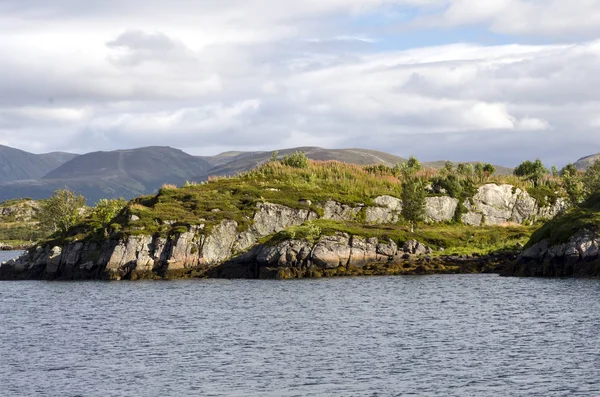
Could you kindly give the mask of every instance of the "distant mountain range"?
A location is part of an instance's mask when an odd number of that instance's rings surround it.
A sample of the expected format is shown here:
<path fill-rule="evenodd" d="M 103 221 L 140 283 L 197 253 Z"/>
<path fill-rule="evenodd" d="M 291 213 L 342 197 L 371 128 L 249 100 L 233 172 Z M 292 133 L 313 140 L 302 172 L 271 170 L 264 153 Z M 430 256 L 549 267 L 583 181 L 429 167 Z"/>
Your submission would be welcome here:
<path fill-rule="evenodd" d="M 273 152 L 227 152 L 212 156 L 194 156 L 170 147 L 151 147 L 103 152 L 96 152 L 79 155 L 68 153 L 33 154 L 5 146 L 0 146 L 0 201 L 23 197 L 37 199 L 48 198 L 56 189 L 68 187 L 84 195 L 90 205 L 102 198 L 110 198 L 123 197 L 127 199 L 141 195 L 154 193 L 164 184 L 181 185 L 187 181 L 205 181 L 210 176 L 218 176 L 231 175 L 249 170 L 269 160 Z M 363 149 L 325 149 L 317 147 L 302 147 L 279 150 L 279 157 L 303 150 L 312 160 L 334 160 L 361 165 L 370 164 L 383 164 L 392 166 L 403 162 L 407 159 L 387 153 Z M 427 167 L 440 168 L 444 166 L 444 161 L 424 163 Z M 497 172 L 503 174 L 513 172 L 510 168 L 497 166 Z"/>

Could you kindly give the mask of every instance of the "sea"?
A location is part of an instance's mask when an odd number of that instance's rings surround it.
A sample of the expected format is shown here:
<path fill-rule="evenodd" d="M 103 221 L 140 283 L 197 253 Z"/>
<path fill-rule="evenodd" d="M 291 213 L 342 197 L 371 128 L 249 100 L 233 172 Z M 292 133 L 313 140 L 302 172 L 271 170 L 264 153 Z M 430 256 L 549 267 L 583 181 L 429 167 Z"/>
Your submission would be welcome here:
<path fill-rule="evenodd" d="M 72 282 L 25 281 L 0 283 L 0 396 L 91 396 L 106 397 L 137 396 L 538 396 L 600 396 L 600 279 L 539 279 L 503 278 L 496 275 L 436 275 L 416 276 L 313 279 L 282 281 L 201 279 L 174 281 Z M 2 253 L 4 260 L 16 253 Z"/>

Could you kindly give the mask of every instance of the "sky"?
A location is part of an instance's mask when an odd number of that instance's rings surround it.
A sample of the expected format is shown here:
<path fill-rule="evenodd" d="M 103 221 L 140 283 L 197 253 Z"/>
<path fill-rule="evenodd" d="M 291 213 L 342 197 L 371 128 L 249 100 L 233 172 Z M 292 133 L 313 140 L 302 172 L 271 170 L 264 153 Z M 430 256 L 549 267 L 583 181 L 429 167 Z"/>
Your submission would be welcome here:
<path fill-rule="evenodd" d="M 79 153 L 156 145 L 176 147 L 194 155 L 210 155 L 232 150 L 251 151 L 303 146 L 376 149 L 406 157 L 413 154 L 422 160 L 484 161 L 511 167 L 526 159 L 540 158 L 548 165 L 563 165 L 600 150 L 600 0 L 230 0 L 51 0 L 0 0 L 0 143 L 36 153 L 63 151 Z"/>

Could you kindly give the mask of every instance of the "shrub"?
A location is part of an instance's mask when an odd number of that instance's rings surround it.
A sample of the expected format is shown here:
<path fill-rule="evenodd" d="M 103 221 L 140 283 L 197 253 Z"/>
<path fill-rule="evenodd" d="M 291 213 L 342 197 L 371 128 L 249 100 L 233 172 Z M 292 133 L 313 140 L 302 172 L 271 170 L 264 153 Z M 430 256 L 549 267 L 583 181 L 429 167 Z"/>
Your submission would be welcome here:
<path fill-rule="evenodd" d="M 281 162 L 284 165 L 295 168 L 302 168 L 300 169 L 308 168 L 308 159 L 304 151 L 298 151 L 293 154 L 289 156 L 284 156 Z"/>

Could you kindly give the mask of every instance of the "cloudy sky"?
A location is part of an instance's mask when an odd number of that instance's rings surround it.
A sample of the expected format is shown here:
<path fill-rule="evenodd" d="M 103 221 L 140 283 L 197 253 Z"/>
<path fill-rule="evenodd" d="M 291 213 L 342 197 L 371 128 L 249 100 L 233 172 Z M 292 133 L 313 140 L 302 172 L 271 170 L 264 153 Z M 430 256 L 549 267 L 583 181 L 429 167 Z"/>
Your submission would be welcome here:
<path fill-rule="evenodd" d="M 404 156 L 413 154 L 422 159 L 483 160 L 511 166 L 525 159 L 541 158 L 549 165 L 561 165 L 600 150 L 600 0 L 194 0 L 0 0 L 0 143 L 38 153 L 58 150 L 78 153 L 153 145 L 170 145 L 194 154 L 207 155 L 229 150 L 262 150 L 309 145 L 333 148 L 357 147 L 381 150 Z"/>

